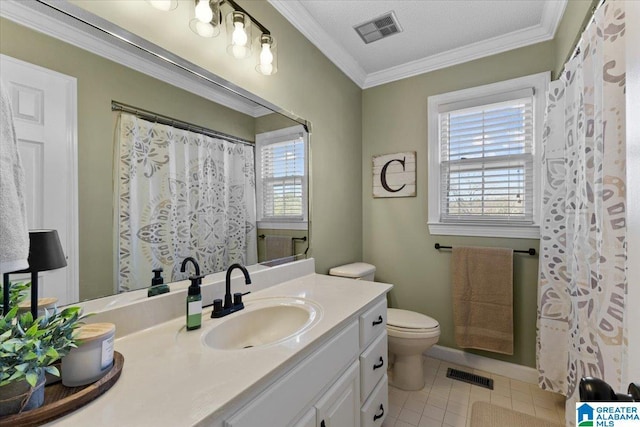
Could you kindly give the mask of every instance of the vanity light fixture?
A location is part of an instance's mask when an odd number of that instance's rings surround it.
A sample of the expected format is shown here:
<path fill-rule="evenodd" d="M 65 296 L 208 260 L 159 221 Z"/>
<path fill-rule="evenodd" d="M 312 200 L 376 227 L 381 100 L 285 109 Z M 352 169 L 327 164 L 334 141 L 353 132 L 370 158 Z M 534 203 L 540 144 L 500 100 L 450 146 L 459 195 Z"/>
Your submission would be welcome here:
<path fill-rule="evenodd" d="M 178 5 L 178 1 L 176 0 L 147 0 L 148 3 L 155 8 L 162 11 L 170 11 L 176 9 Z"/>
<path fill-rule="evenodd" d="M 220 26 L 221 22 L 220 13 L 220 5 L 219 0 L 195 0 L 194 8 L 192 10 L 192 15 L 189 24 L 190 29 L 195 33 L 202 37 L 209 38 L 218 36 L 220 32 Z"/>
<path fill-rule="evenodd" d="M 254 23 L 262 33 L 255 41 L 260 47 L 256 68 L 257 72 L 263 75 L 274 75 L 277 71 L 277 55 L 276 42 L 270 31 L 248 13 L 233 0 L 193 0 L 194 4 L 189 25 L 190 29 L 200 36 L 209 38 L 218 36 L 222 22 L 221 6 L 227 3 L 232 10 L 225 18 L 228 38 L 227 52 L 236 59 L 243 59 L 251 56 L 253 43 L 252 30 Z M 171 10 L 177 6 L 177 0 L 146 0 L 153 6 L 161 10 Z"/>
<path fill-rule="evenodd" d="M 243 58 L 248 57 L 251 52 L 246 49 L 238 48 L 240 42 L 244 42 L 250 49 L 251 43 L 251 23 L 254 23 L 259 29 L 261 33 L 256 42 L 260 47 L 256 69 L 257 72 L 263 75 L 274 75 L 277 71 L 277 55 L 275 38 L 271 35 L 270 31 L 235 2 L 235 0 L 222 0 L 233 8 L 233 12 L 227 17 L 227 32 L 229 35 L 229 45 L 227 51 L 233 56 L 237 58 Z M 243 29 L 246 35 L 246 39 L 242 33 Z"/>

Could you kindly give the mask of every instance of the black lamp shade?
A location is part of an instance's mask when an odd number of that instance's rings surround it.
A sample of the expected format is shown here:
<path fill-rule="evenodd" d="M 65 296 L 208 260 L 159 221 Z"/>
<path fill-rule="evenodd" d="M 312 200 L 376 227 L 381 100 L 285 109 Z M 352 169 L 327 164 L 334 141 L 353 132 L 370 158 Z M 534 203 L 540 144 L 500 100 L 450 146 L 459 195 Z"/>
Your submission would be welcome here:
<path fill-rule="evenodd" d="M 29 268 L 14 273 L 22 273 L 48 271 L 60 268 L 67 266 L 66 258 L 63 251 L 58 235 L 57 230 L 29 230 L 30 246 L 28 260 Z"/>

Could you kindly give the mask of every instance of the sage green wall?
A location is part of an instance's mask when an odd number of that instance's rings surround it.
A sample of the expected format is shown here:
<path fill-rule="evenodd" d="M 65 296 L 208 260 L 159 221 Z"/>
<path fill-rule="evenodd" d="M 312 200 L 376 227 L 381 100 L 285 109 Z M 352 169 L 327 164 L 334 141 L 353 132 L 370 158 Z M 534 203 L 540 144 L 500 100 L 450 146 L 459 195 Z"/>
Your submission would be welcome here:
<path fill-rule="evenodd" d="M 255 131 L 256 135 L 262 133 L 273 131 L 294 126 L 299 125 L 298 123 L 287 117 L 278 113 L 273 113 L 267 115 L 255 118 Z"/>
<path fill-rule="evenodd" d="M 113 142 L 115 113 L 111 112 L 111 101 L 114 100 L 251 140 L 255 139 L 254 118 L 222 106 L 72 46 L 23 27 L 4 19 L 0 19 L 0 52 L 18 59 L 45 67 L 77 78 L 78 100 L 78 172 L 80 295 L 81 300 L 113 294 L 113 254 Z"/>
<path fill-rule="evenodd" d="M 441 329 L 440 345 L 454 347 L 451 293 L 450 286 L 450 251 L 436 251 L 433 245 L 437 242 L 446 245 L 493 246 L 519 248 L 538 248 L 538 240 L 476 238 L 429 235 L 427 225 L 427 98 L 433 95 L 491 83 L 549 70 L 553 67 L 554 43 L 546 42 L 368 89 L 363 92 L 363 216 L 364 260 L 377 266 L 376 280 L 395 284 L 390 296 L 391 306 L 425 313 L 439 321 Z M 515 339 L 513 356 L 504 356 L 488 353 L 487 356 L 529 366 L 535 366 L 535 338 L 536 296 L 538 258 L 526 255 L 516 255 L 514 263 L 514 316 Z M 372 199 L 372 156 L 401 151 L 417 151 L 417 196 L 409 198 Z"/>
<path fill-rule="evenodd" d="M 523 249 L 540 247 L 538 240 L 481 238 L 430 235 L 427 227 L 428 208 L 427 181 L 427 100 L 429 96 L 491 83 L 545 71 L 561 70 L 566 57 L 572 49 L 593 2 L 580 0 L 570 0 L 554 40 L 530 46 L 383 85 L 363 91 L 363 246 L 364 260 L 377 266 L 377 280 L 395 284 L 390 296 L 390 306 L 413 310 L 430 315 L 440 322 L 442 330 L 439 344 L 448 347 L 457 348 L 454 340 L 450 283 L 450 251 L 435 251 L 434 244 L 504 247 Z M 514 355 L 509 356 L 479 351 L 469 351 L 489 357 L 535 368 L 538 256 L 515 254 L 514 263 Z M 373 199 L 371 195 L 372 181 L 371 156 L 402 151 L 417 151 L 417 198 Z"/>
<path fill-rule="evenodd" d="M 581 29 L 585 27 L 587 22 L 592 16 L 591 12 L 600 0 L 570 0 L 567 4 L 565 11 L 557 30 L 554 39 L 556 45 L 555 52 L 555 58 L 553 70 L 553 78 L 556 79 L 563 67 L 565 62 L 576 46 L 581 34 Z"/>
<path fill-rule="evenodd" d="M 265 0 L 239 1 L 240 5 L 269 29 L 278 40 L 278 74 L 271 76 L 261 76 L 254 70 L 255 64 L 252 60 L 236 61 L 226 53 L 225 36 L 207 40 L 191 34 L 188 25 L 188 10 L 181 5 L 174 11 L 167 13 L 157 11 L 144 2 L 83 1 L 71 0 L 76 4 L 133 32 L 209 70 L 223 78 L 291 112 L 312 122 L 310 171 L 312 176 L 311 205 L 311 244 L 310 255 L 316 259 L 316 271 L 326 273 L 331 266 L 360 260 L 362 255 L 362 91 Z M 179 37 L 182 33 L 189 43 Z"/>

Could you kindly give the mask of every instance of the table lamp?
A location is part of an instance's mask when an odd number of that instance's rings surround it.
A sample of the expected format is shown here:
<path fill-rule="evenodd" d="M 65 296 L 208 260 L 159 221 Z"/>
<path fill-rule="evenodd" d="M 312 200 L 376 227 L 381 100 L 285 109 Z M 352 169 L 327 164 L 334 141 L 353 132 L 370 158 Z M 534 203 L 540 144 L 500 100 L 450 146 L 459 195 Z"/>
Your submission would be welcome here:
<path fill-rule="evenodd" d="M 67 266 L 66 258 L 63 251 L 58 235 L 57 230 L 29 230 L 30 247 L 28 259 L 29 267 L 26 269 L 10 273 L 31 273 L 31 312 L 34 319 L 37 317 L 38 305 L 38 272 L 53 270 Z M 4 303 L 3 309 L 6 314 L 9 310 L 8 303 L 8 295 L 9 291 L 8 280 L 8 274 L 5 274 Z"/>

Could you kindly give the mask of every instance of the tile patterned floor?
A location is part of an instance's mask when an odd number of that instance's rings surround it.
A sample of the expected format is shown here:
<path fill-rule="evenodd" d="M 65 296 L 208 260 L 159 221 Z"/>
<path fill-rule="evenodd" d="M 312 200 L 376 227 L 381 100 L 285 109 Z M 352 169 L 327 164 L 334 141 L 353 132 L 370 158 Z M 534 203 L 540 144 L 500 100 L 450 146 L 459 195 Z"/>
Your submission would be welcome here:
<path fill-rule="evenodd" d="M 382 427 L 468 427 L 472 404 L 477 401 L 485 401 L 538 417 L 552 420 L 564 425 L 564 396 L 542 390 L 536 385 L 477 370 L 471 370 L 476 374 L 494 379 L 494 389 L 492 390 L 446 378 L 447 367 L 468 371 L 471 369 L 435 359 L 424 357 L 425 386 L 422 390 L 411 392 L 405 391 L 389 386 L 389 412 Z"/>

